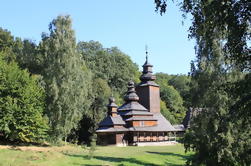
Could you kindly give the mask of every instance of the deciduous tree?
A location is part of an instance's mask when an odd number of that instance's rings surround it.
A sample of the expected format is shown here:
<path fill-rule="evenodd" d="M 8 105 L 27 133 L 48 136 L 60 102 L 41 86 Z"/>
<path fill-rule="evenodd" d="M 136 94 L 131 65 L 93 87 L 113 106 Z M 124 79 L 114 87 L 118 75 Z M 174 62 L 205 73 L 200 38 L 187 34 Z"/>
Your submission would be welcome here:
<path fill-rule="evenodd" d="M 93 73 L 95 78 L 100 78 L 107 81 L 107 82 L 114 94 L 117 93 L 121 96 L 123 95 L 127 88 L 125 82 L 132 80 L 136 82 L 139 82 L 139 77 L 140 73 L 139 73 L 137 65 L 133 63 L 129 56 L 128 56 L 115 47 L 105 49 L 99 42 L 89 41 L 91 42 L 79 42 L 78 45 L 78 49 L 82 56 L 85 60 L 88 67 L 92 72 Z"/>
<path fill-rule="evenodd" d="M 186 136 L 185 143 L 186 148 L 195 150 L 195 154 L 190 163 L 192 165 L 250 165 L 250 160 L 251 128 L 250 103 L 251 99 L 250 95 L 251 89 L 247 82 L 250 81 L 251 58 L 250 53 L 250 21 L 251 12 L 250 11 L 250 2 L 246 0 L 200 0 L 196 1 L 192 0 L 183 0 L 182 7 L 183 11 L 192 15 L 192 25 L 189 30 L 190 32 L 189 37 L 196 39 L 196 51 L 197 57 L 195 63 L 193 63 L 191 72 L 192 76 L 193 91 L 192 101 L 193 105 L 208 108 L 196 118 L 190 130 Z M 160 10 L 162 15 L 166 11 L 166 0 L 155 0 L 157 10 Z"/>
<path fill-rule="evenodd" d="M 50 134 L 54 141 L 59 141 L 64 138 L 65 140 L 72 129 L 76 128 L 84 113 L 89 108 L 90 102 L 88 95 L 91 88 L 90 84 L 91 80 L 91 77 L 89 72 L 82 60 L 76 49 L 76 43 L 74 31 L 71 26 L 71 20 L 69 16 L 59 16 L 51 22 L 49 26 L 50 34 L 48 35 L 43 35 L 43 37 L 41 45 L 44 52 L 45 62 L 44 79 L 46 83 L 46 90 L 47 98 L 46 96 L 47 106 L 47 114 L 49 118 L 49 124 L 51 128 Z"/>
<path fill-rule="evenodd" d="M 156 76 L 157 80 L 156 81 L 160 86 L 160 94 L 161 100 L 163 100 L 166 105 L 166 109 L 167 107 L 173 117 L 171 118 L 173 123 L 181 123 L 184 117 L 186 110 L 184 106 L 183 105 L 183 100 L 178 91 L 172 86 L 167 83 L 174 77 L 167 74 L 161 73 L 157 73 Z M 166 118 L 168 118 L 167 116 Z"/>
<path fill-rule="evenodd" d="M 37 77 L 31 75 L 25 70 L 20 69 L 15 62 L 10 62 L 8 65 L 3 59 L 4 56 L 0 52 L 0 132 L 8 141 L 29 142 L 39 142 L 43 140 L 47 137 L 47 133 L 48 127 L 47 122 L 45 117 L 44 119 L 45 103 L 45 93 L 43 88 L 38 85 Z"/>

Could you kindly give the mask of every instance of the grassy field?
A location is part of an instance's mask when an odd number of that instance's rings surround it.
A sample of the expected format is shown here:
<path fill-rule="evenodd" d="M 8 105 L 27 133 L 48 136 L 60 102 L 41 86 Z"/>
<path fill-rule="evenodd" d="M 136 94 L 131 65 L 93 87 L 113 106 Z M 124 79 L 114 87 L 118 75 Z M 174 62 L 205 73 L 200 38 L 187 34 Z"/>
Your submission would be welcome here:
<path fill-rule="evenodd" d="M 144 166 L 151 165 L 156 166 L 160 165 L 175 166 L 184 165 L 185 161 L 192 153 L 185 154 L 184 151 L 183 145 L 179 144 L 178 145 L 164 146 L 133 147 L 115 147 L 111 146 L 107 147 L 97 147 L 97 149 L 94 153 L 94 157 L 92 159 L 88 159 L 89 149 L 78 146 L 49 147 L 12 147 L 0 146 L 0 166 L 99 166 L 104 165 L 108 166 L 112 165 L 125 166 Z"/>

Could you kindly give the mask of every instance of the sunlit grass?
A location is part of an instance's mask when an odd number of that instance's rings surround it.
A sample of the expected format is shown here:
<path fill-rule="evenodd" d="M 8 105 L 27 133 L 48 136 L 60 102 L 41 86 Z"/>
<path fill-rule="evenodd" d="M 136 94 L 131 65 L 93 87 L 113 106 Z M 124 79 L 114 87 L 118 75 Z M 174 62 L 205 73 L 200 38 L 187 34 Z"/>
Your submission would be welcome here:
<path fill-rule="evenodd" d="M 31 151 L 30 148 L 0 149 L 0 166 L 71 166 L 110 165 L 126 165 L 130 166 L 157 165 L 168 165 L 173 166 L 184 165 L 187 158 L 192 154 L 190 153 L 186 154 L 184 151 L 183 145 L 179 144 L 178 145 L 166 146 L 158 146 L 136 147 L 116 147 L 112 146 L 102 147 L 97 147 L 97 148 L 92 159 L 88 159 L 88 155 L 89 151 L 88 148 L 84 148 L 79 146 L 50 147 L 43 148 L 39 147 L 34 147 Z"/>

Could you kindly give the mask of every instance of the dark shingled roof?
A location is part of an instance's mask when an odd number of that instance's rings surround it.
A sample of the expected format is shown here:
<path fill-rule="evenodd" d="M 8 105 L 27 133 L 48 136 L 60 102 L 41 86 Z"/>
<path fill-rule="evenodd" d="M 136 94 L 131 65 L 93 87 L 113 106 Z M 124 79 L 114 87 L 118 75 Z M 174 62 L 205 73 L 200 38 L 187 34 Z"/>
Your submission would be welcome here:
<path fill-rule="evenodd" d="M 119 116 L 114 117 L 110 116 L 107 116 L 104 120 L 99 123 L 100 128 L 101 127 L 106 126 L 121 125 L 125 125 L 125 123 L 122 118 L 122 117 L 118 115 Z"/>
<path fill-rule="evenodd" d="M 147 111 L 147 109 L 136 101 L 132 101 L 127 103 L 126 103 L 119 107 L 118 110 L 119 111 L 125 111 L 134 110 L 137 111 L 135 110 L 143 111 Z"/>
<path fill-rule="evenodd" d="M 118 114 L 122 116 L 131 115 L 144 115 L 149 116 L 153 115 L 153 113 L 146 111 L 121 111 L 117 113 L 120 113 Z"/>
<path fill-rule="evenodd" d="M 142 74 L 140 78 L 142 81 L 147 80 L 148 81 L 157 79 L 155 78 L 157 77 L 150 72 Z"/>
<path fill-rule="evenodd" d="M 159 87 L 159 85 L 153 81 L 145 81 L 147 82 L 142 82 L 136 86 L 147 86 L 151 85 L 152 86 Z"/>
<path fill-rule="evenodd" d="M 108 117 L 103 120 L 100 124 L 99 126 L 101 126 L 95 131 L 100 132 L 111 132 L 128 131 L 161 131 L 165 132 L 170 131 L 179 131 L 173 127 L 169 121 L 165 119 L 161 113 L 154 113 L 153 115 L 153 119 L 157 120 L 157 125 L 155 126 L 136 127 L 124 128 L 126 127 L 118 128 L 110 127 L 111 125 L 109 124 L 115 124 L 111 122 L 114 118 L 112 117 L 109 119 Z M 125 123 L 122 119 L 120 116 L 117 116 L 121 118 L 118 118 L 116 116 L 117 121 L 119 119 L 119 120 L 117 124 L 121 124 L 122 123 L 121 120 L 124 124 Z"/>
<path fill-rule="evenodd" d="M 164 116 L 160 113 L 154 113 L 153 118 L 158 120 L 157 123 L 159 123 L 155 126 L 143 127 L 130 127 L 129 130 L 132 131 L 164 131 L 162 132 L 169 131 L 176 131 L 176 130 L 171 124 L 168 120 L 166 120 Z"/>
<path fill-rule="evenodd" d="M 123 132 L 128 131 L 128 129 L 124 127 L 119 128 L 109 127 L 100 127 L 95 131 L 98 132 Z"/>
<path fill-rule="evenodd" d="M 114 103 L 110 103 L 112 104 L 107 105 L 107 107 L 116 107 L 118 106 Z"/>
<path fill-rule="evenodd" d="M 125 120 L 128 121 L 133 121 L 134 120 L 139 121 L 143 120 L 144 121 L 150 121 L 148 120 L 152 121 L 156 121 L 158 120 L 154 118 L 150 116 L 151 117 L 132 117 Z"/>

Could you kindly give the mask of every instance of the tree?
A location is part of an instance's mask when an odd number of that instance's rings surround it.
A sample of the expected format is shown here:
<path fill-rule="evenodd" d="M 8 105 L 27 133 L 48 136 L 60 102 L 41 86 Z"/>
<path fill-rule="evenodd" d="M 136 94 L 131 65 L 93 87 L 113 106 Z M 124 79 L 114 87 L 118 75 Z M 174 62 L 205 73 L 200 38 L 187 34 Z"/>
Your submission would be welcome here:
<path fill-rule="evenodd" d="M 161 100 L 160 103 L 160 109 L 163 116 L 170 121 L 171 124 L 178 124 L 178 122 L 175 117 L 173 113 L 171 112 L 169 108 L 166 107 L 166 103 L 165 102 Z"/>
<path fill-rule="evenodd" d="M 169 108 L 171 113 L 172 113 L 176 120 L 176 123 L 181 123 L 185 115 L 186 110 L 184 106 L 183 105 L 183 100 L 181 96 L 179 95 L 178 91 L 176 91 L 172 86 L 168 86 L 162 86 L 162 90 L 160 91 L 161 99 L 166 102 L 166 107 Z"/>
<path fill-rule="evenodd" d="M 196 49 L 197 59 L 192 65 L 192 82 L 194 85 L 191 91 L 195 92 L 192 98 L 192 103 L 196 106 L 207 107 L 206 111 L 197 117 L 185 138 L 185 146 L 188 150 L 191 148 L 196 152 L 190 163 L 192 165 L 250 165 L 250 143 L 251 128 L 250 103 L 251 99 L 250 95 L 251 89 L 247 82 L 250 81 L 251 58 L 250 53 L 250 47 L 247 42 L 250 42 L 250 2 L 246 0 L 234 0 L 224 1 L 212 0 L 202 1 L 184 0 L 182 4 L 182 10 L 186 13 L 192 14 L 193 20 L 189 36 L 196 39 Z M 156 6 L 156 10 L 160 10 L 162 15 L 166 10 L 166 0 L 155 0 Z"/>
<path fill-rule="evenodd" d="M 30 40 L 26 39 L 22 41 L 19 37 L 15 38 L 11 35 L 11 33 L 4 29 L 0 28 L 0 52 L 3 52 L 4 58 L 7 62 L 15 61 L 21 69 L 27 69 L 33 74 L 40 74 L 43 70 L 43 58 L 40 52 L 39 48 L 36 44 L 36 43 Z"/>
<path fill-rule="evenodd" d="M 14 38 L 9 31 L 4 29 L 0 28 L 0 54 L 2 51 L 2 55 L 5 61 L 8 62 L 15 61 L 16 59 L 15 49 L 18 47 L 20 47 L 20 39 L 18 38 L 14 39 Z"/>
<path fill-rule="evenodd" d="M 41 53 L 40 47 L 36 45 L 37 44 L 33 41 L 26 39 L 22 41 L 20 39 L 15 41 L 17 42 L 15 43 L 19 43 L 19 46 L 14 49 L 16 56 L 16 60 L 19 66 L 23 69 L 28 69 L 30 73 L 34 74 L 38 74 L 41 75 L 43 71 L 43 67 L 44 59 Z"/>
<path fill-rule="evenodd" d="M 3 57 L 7 57 L 0 53 L 0 131 L 8 141 L 29 142 L 39 142 L 43 140 L 47 137 L 47 133 L 48 127 L 47 122 L 45 118 L 43 118 L 45 105 L 45 96 L 44 89 L 38 85 L 37 77 L 31 76 L 26 70 L 22 70 L 18 67 L 16 63 L 12 62 L 8 64 L 3 60 Z"/>
<path fill-rule="evenodd" d="M 92 133 L 94 133 L 96 131 L 98 123 L 104 118 L 107 112 L 107 110 L 106 106 L 108 102 L 108 99 L 111 95 L 111 90 L 106 81 L 100 78 L 97 78 L 93 80 L 93 84 L 94 82 L 95 84 L 92 89 L 93 101 L 90 107 L 91 110 L 93 110 L 89 113 L 93 121 L 92 128 Z"/>
<path fill-rule="evenodd" d="M 42 41 L 40 44 L 42 48 L 45 59 L 45 68 L 43 73 L 46 86 L 46 90 L 47 114 L 49 118 L 49 124 L 51 128 L 50 134 L 53 141 L 59 141 L 63 139 L 63 137 L 65 141 L 68 135 L 72 129 L 76 128 L 81 118 L 85 111 L 89 108 L 90 102 L 88 95 L 91 88 L 90 84 L 91 76 L 88 70 L 85 66 L 84 62 L 81 58 L 76 49 L 76 43 L 75 39 L 74 32 L 71 27 L 71 20 L 69 16 L 59 16 L 51 22 L 49 26 L 50 34 L 42 36 Z"/>
<path fill-rule="evenodd" d="M 139 77 L 140 73 L 139 73 L 137 65 L 133 63 L 129 56 L 126 55 L 117 48 L 115 47 L 105 49 L 99 42 L 91 41 L 89 42 L 79 42 L 78 45 L 78 49 L 82 56 L 85 60 L 88 67 L 92 72 L 93 73 L 95 78 L 100 78 L 107 81 L 107 82 L 115 96 L 117 92 L 121 97 L 123 95 L 127 88 L 125 82 L 132 80 L 136 82 L 139 82 Z M 115 101 L 119 101 L 121 100 L 117 100 Z"/>
<path fill-rule="evenodd" d="M 224 1 L 210 0 L 204 1 L 200 0 L 196 1 L 192 0 L 183 0 L 183 3 L 181 3 L 181 8 L 184 13 L 184 17 L 188 13 L 192 14 L 192 25 L 189 29 L 190 33 L 188 37 L 197 39 L 197 46 L 201 46 L 202 49 L 206 49 L 205 44 L 203 47 L 203 42 L 207 41 L 211 41 L 211 42 L 215 39 L 219 39 L 221 42 L 224 55 L 232 61 L 232 64 L 239 66 L 242 70 L 251 69 L 250 59 L 251 61 L 250 52 L 250 47 L 247 42 L 250 41 L 250 2 L 246 0 L 234 0 Z M 156 5 L 156 11 L 160 11 L 161 15 L 166 12 L 167 4 L 167 0 L 154 0 Z M 212 48 L 212 44 L 207 46 L 208 48 Z"/>
<path fill-rule="evenodd" d="M 186 110 L 184 106 L 183 105 L 183 100 L 178 91 L 172 86 L 167 83 L 174 77 L 167 74 L 161 73 L 157 73 L 156 76 L 156 81 L 160 86 L 160 96 L 162 101 L 166 104 L 166 108 L 170 111 L 171 115 L 168 114 L 166 110 L 166 113 L 163 115 L 169 115 L 164 117 L 168 118 L 167 119 L 171 118 L 173 123 L 181 123 L 184 117 Z M 163 109 L 165 110 L 164 106 Z M 169 116 L 173 115 L 172 116 L 172 117 Z"/>
<path fill-rule="evenodd" d="M 187 108 L 191 106 L 190 101 L 190 77 L 186 75 L 173 75 L 171 79 L 168 82 L 169 85 L 171 85 L 178 91 L 184 102 L 184 106 L 188 107 Z"/>
<path fill-rule="evenodd" d="M 156 74 L 157 81 L 159 85 L 169 85 L 169 81 L 173 78 L 173 76 L 165 73 L 156 73 L 155 76 Z"/>

